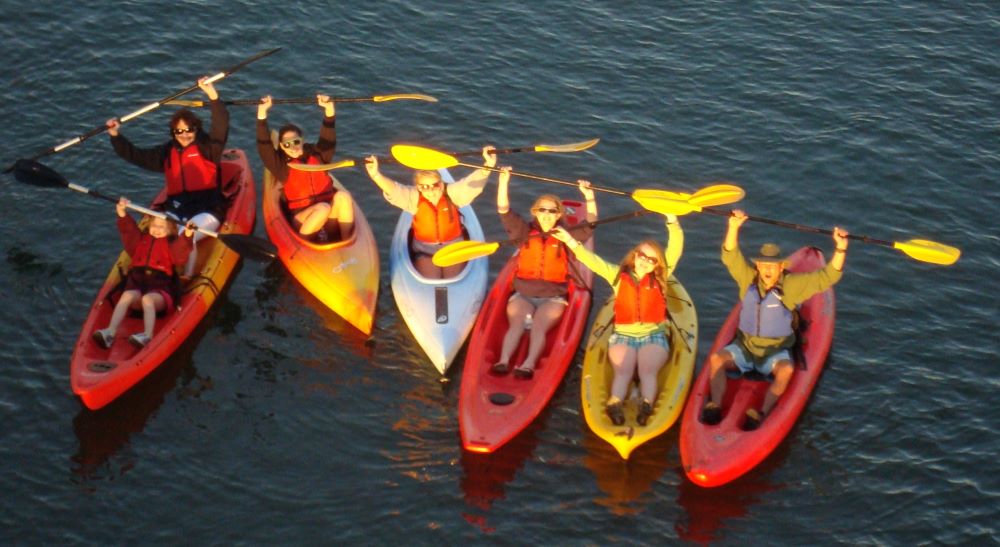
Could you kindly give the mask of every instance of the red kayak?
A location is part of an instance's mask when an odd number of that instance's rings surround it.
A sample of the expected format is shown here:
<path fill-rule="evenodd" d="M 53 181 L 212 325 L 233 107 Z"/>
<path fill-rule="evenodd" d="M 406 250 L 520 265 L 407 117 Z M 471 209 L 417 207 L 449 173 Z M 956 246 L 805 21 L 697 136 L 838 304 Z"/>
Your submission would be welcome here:
<path fill-rule="evenodd" d="M 544 408 L 560 384 L 581 340 L 588 316 L 591 302 L 592 271 L 576 263 L 576 269 L 587 286 L 579 287 L 571 282 L 567 297 L 568 305 L 559 323 L 547 333 L 547 343 L 536 365 L 533 378 L 529 380 L 515 378 L 512 372 L 502 376 L 491 374 L 490 369 L 499 357 L 503 338 L 508 328 L 506 305 L 512 290 L 516 267 L 516 254 L 500 272 L 484 303 L 472 332 L 464 367 L 459 400 L 459 421 L 463 448 L 476 452 L 493 452 L 528 426 Z M 584 210 L 581 202 L 564 200 L 566 222 L 570 225 L 580 222 Z M 527 352 L 528 338 L 527 329 L 509 364 L 512 368 L 520 365 Z M 585 245 L 592 249 L 592 237 Z"/>
<path fill-rule="evenodd" d="M 680 432 L 680 450 L 683 468 L 689 479 L 700 486 L 709 487 L 719 486 L 740 477 L 765 459 L 784 439 L 802 412 L 822 372 L 832 341 L 835 318 L 835 302 L 833 289 L 829 289 L 810 298 L 799 308 L 800 324 L 798 337 L 802 352 L 794 351 L 796 369 L 785 392 L 756 431 L 743 431 L 741 427 L 748 407 L 760 408 L 769 385 L 767 380 L 729 377 L 722 406 L 724 419 L 713 427 L 700 422 L 701 409 L 710 397 L 708 358 L 703 364 L 686 405 Z M 822 252 L 814 247 L 803 247 L 789 257 L 788 272 L 807 272 L 821 269 L 826 263 Z M 737 303 L 717 336 L 709 354 L 715 353 L 734 339 L 741 305 Z"/>
<path fill-rule="evenodd" d="M 108 325 L 114 305 L 107 295 L 117 288 L 130 263 L 128 255 L 122 252 L 97 295 L 77 341 L 71 361 L 71 384 L 73 390 L 89 409 L 98 409 L 112 401 L 152 372 L 182 344 L 206 314 L 233 273 L 240 256 L 216 239 L 206 236 L 198 242 L 198 273 L 183 287 L 177 308 L 156 321 L 153 339 L 145 347 L 138 349 L 127 341 L 130 334 L 143 331 L 142 313 L 128 314 L 118 329 L 118 334 L 110 349 L 102 349 L 92 338 L 93 331 Z M 253 229 L 256 211 L 256 193 L 253 176 L 243 150 L 231 149 L 224 152 L 222 166 L 223 188 L 229 199 L 229 207 L 218 233 L 227 234 L 249 234 Z M 165 200 L 162 192 L 155 202 Z"/>

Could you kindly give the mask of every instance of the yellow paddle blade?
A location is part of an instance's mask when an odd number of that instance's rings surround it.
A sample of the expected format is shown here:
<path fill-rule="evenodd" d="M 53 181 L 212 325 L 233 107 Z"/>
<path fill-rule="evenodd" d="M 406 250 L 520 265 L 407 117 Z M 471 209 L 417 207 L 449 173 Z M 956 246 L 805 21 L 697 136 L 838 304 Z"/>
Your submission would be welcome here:
<path fill-rule="evenodd" d="M 163 104 L 182 106 L 192 108 L 200 108 L 205 106 L 205 102 L 200 100 L 194 100 L 174 99 L 168 101 Z"/>
<path fill-rule="evenodd" d="M 959 259 L 961 252 L 958 248 L 927 240 L 914 239 L 904 242 L 894 242 L 893 247 L 913 258 L 925 262 L 942 265 L 950 265 L 954 263 Z"/>
<path fill-rule="evenodd" d="M 534 151 L 539 152 L 553 152 L 562 153 L 583 151 L 596 145 L 600 140 L 598 137 L 587 141 L 558 145 L 553 145 L 539 144 L 534 147 Z"/>
<path fill-rule="evenodd" d="M 466 262 L 478 258 L 491 255 L 498 249 L 500 244 L 497 242 L 483 242 L 472 240 L 467 241 L 462 241 L 447 245 L 435 253 L 432 258 L 432 263 L 439 267 L 446 267 Z"/>
<path fill-rule="evenodd" d="M 396 100 L 419 100 L 431 102 L 438 102 L 438 100 L 432 96 L 421 94 L 395 94 L 391 95 L 378 95 L 373 97 L 373 102 L 384 102 Z"/>
<path fill-rule="evenodd" d="M 294 163 L 289 163 L 288 166 L 293 169 L 309 172 L 317 172 L 326 171 L 348 167 L 352 167 L 356 165 L 355 160 L 348 159 L 333 163 L 312 165 L 308 164 Z"/>
<path fill-rule="evenodd" d="M 451 167 L 459 164 L 458 160 L 454 157 L 444 153 L 428 148 L 410 145 L 395 145 L 391 147 L 391 154 L 398 162 L 410 168 L 424 170 L 434 170 Z"/>
<path fill-rule="evenodd" d="M 701 211 L 701 206 L 691 203 L 691 194 L 652 189 L 640 189 L 633 192 L 631 196 L 637 202 L 644 208 L 650 211 L 662 214 L 671 214 L 680 216 L 695 212 Z"/>
<path fill-rule="evenodd" d="M 716 184 L 701 189 L 691 195 L 689 201 L 694 204 L 700 207 L 705 207 L 723 205 L 734 203 L 741 200 L 745 196 L 745 192 L 741 187 L 730 184 Z"/>

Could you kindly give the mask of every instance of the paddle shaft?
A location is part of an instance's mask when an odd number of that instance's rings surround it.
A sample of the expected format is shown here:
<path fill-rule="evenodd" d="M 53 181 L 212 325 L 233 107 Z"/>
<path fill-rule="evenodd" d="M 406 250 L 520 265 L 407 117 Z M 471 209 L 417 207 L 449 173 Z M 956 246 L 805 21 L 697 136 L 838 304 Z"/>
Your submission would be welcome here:
<path fill-rule="evenodd" d="M 747 220 L 788 228 L 804 232 L 830 235 L 834 234 L 833 230 L 816 227 L 749 215 L 746 216 Z M 895 244 L 892 242 L 861 235 L 848 234 L 847 238 L 868 243 L 894 248 Z M 701 211 L 719 216 L 727 217 L 732 216 L 731 212 L 723 210 L 710 208 L 702 208 Z"/>
<path fill-rule="evenodd" d="M 578 187 L 580 183 L 536 175 L 511 171 L 510 175 L 536 180 L 569 186 Z M 607 193 L 624 196 L 629 196 L 629 193 L 617 190 L 591 185 L 590 189 Z M 499 168 L 492 168 L 484 166 L 458 162 L 457 165 L 479 169 L 483 169 L 499 173 L 503 171 Z"/>
<path fill-rule="evenodd" d="M 66 182 L 66 187 L 72 190 L 89 195 L 116 204 L 120 200 L 95 190 L 84 187 L 71 182 Z M 130 203 L 126 207 L 130 209 L 150 216 L 168 220 L 173 220 L 164 213 L 141 206 Z M 199 227 L 193 227 L 196 231 L 215 238 L 220 238 L 220 233 Z"/>
<path fill-rule="evenodd" d="M 196 84 L 189 87 L 119 118 L 118 121 L 123 124 L 141 115 L 156 109 L 169 101 L 194 91 L 200 87 Z M 87 132 L 38 154 L 29 159 L 34 160 L 58 152 L 104 132 L 108 129 L 106 125 L 101 125 Z M 206 83 L 213 83 L 226 77 L 253 62 L 279 51 L 281 47 L 263 51 L 206 79 Z"/>

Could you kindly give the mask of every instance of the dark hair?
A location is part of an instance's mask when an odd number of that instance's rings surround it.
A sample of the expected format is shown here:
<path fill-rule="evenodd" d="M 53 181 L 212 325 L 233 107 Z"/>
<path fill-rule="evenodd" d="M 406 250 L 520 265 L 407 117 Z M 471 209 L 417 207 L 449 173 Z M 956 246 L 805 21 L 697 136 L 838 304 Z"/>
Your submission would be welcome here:
<path fill-rule="evenodd" d="M 194 128 L 197 130 L 196 134 L 202 132 L 202 123 L 199 117 L 189 109 L 181 109 L 174 113 L 171 118 L 169 123 L 169 127 L 171 131 L 171 137 L 173 138 L 172 130 L 175 129 L 179 121 L 183 120 L 189 128 Z"/>
<path fill-rule="evenodd" d="M 280 145 L 282 135 L 287 132 L 294 132 L 304 141 L 303 130 L 298 126 L 291 123 L 286 123 L 279 128 L 277 134 L 277 141 L 276 145 L 281 154 L 281 156 L 286 163 L 292 159 Z M 310 143 L 303 142 L 303 158 L 313 155 L 318 155 L 314 145 Z"/>

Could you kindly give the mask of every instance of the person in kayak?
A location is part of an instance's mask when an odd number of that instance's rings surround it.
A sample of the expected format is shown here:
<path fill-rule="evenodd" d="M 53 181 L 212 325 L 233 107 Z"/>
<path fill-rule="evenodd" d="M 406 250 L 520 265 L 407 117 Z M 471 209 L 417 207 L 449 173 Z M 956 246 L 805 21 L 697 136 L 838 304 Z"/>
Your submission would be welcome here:
<path fill-rule="evenodd" d="M 171 310 L 179 295 L 175 269 L 185 263 L 193 247 L 194 222 L 190 221 L 185 227 L 183 237 L 178 237 L 176 225 L 172 222 L 156 217 L 149 218 L 146 232 L 141 231 L 134 219 L 125 213 L 129 201 L 122 197 L 116 205 L 117 225 L 124 248 L 133 261 L 126 276 L 123 292 L 116 303 L 108 327 L 93 332 L 93 337 L 97 344 L 106 349 L 112 347 L 118 327 L 128 311 L 141 309 L 143 313 L 144 331 L 132 334 L 128 341 L 139 347 L 145 346 L 152 339 L 157 313 Z"/>
<path fill-rule="evenodd" d="M 784 273 L 785 262 L 780 256 L 780 248 L 772 243 L 764 244 L 752 264 L 743 256 L 738 243 L 739 230 L 748 217 L 741 209 L 732 211 L 720 257 L 738 286 L 742 301 L 738 331 L 734 341 L 709 357 L 711 397 L 702 409 L 701 418 L 704 423 L 715 426 L 723 418 L 721 405 L 726 389 L 725 370 L 737 370 L 741 373 L 755 371 L 765 376 L 773 378 L 760 410 L 752 408 L 747 410 L 743 430 L 755 430 L 784 392 L 794 372 L 793 360 L 789 351 L 795 343 L 796 307 L 816 294 L 828 289 L 840 280 L 845 261 L 849 233 L 835 226 L 832 237 L 835 243 L 835 252 L 823 269 L 806 273 Z"/>
<path fill-rule="evenodd" d="M 638 424 L 644 427 L 652 414 L 658 387 L 657 379 L 659 371 L 669 358 L 669 315 L 667 296 L 668 280 L 676 266 L 683 251 L 684 235 L 675 215 L 666 215 L 666 228 L 669 236 L 666 251 L 654 240 L 643 241 L 630 250 L 618 265 L 608 262 L 579 243 L 562 227 L 553 228 L 552 234 L 572 251 L 578 260 L 610 284 L 615 295 L 615 308 L 614 330 L 608 341 L 608 357 L 615 373 L 605 411 L 615 425 L 619 426 L 625 423 L 623 401 L 632 379 L 638 373 L 640 392 L 642 399 L 636 418 Z"/>
<path fill-rule="evenodd" d="M 451 184 L 445 184 L 437 171 L 417 170 L 413 177 L 413 186 L 403 185 L 387 177 L 380 172 L 377 157 L 369 156 L 366 160 L 366 169 L 371 179 L 382 191 L 387 202 L 413 215 L 411 248 L 414 266 L 422 276 L 434 279 L 451 278 L 460 274 L 466 264 L 459 264 L 442 268 L 433 264 L 432 257 L 435 252 L 447 245 L 466 238 L 459 208 L 470 204 L 482 193 L 490 173 L 489 169 L 478 169 L 460 180 Z M 485 146 L 482 151 L 485 168 L 493 168 L 497 161 L 493 146 Z"/>
<path fill-rule="evenodd" d="M 293 163 L 316 164 L 330 163 L 336 149 L 335 104 L 327 95 L 317 94 L 317 104 L 325 111 L 318 139 L 315 144 L 304 143 L 302 130 L 294 124 L 286 124 L 278 130 L 278 142 L 273 144 L 267 121 L 268 112 L 272 105 L 272 96 L 263 97 L 258 107 L 256 130 L 258 152 L 265 167 L 279 183 L 290 215 L 290 221 L 300 235 L 313 237 L 317 242 L 344 240 L 352 236 L 354 225 L 354 204 L 350 193 L 338 184 L 325 172 L 310 172 L 291 169 L 288 165 Z M 339 234 L 326 233 L 327 221 L 335 221 Z"/>
<path fill-rule="evenodd" d="M 183 223 L 192 220 L 200 228 L 216 232 L 225 213 L 226 200 L 222 191 L 221 160 L 228 136 L 229 115 L 213 84 L 203 77 L 197 84 L 211 101 L 211 130 L 206 133 L 198 116 L 188 109 L 181 109 L 174 113 L 169 122 L 171 140 L 153 148 L 139 148 L 120 133 L 120 123 L 116 118 L 106 122 L 113 148 L 121 158 L 144 169 L 165 173 L 167 200 L 162 204 L 154 204 L 154 208 L 163 210 Z M 197 245 L 189 255 L 183 276 L 192 277 L 197 257 Z M 194 240 L 195 245 L 205 234 L 197 233 Z"/>
<path fill-rule="evenodd" d="M 490 369 L 496 374 L 506 374 L 510 369 L 509 362 L 520 341 L 525 328 L 530 325 L 528 352 L 522 364 L 513 370 L 516 378 L 532 379 L 536 362 L 545 346 L 547 332 L 560 321 L 567 305 L 568 283 L 572 281 L 585 287 L 574 270 L 575 264 L 569 260 L 570 253 L 564 243 L 553 236 L 552 231 L 557 225 L 561 225 L 565 207 L 559 197 L 547 193 L 535 199 L 531 209 L 533 219 L 529 222 L 510 209 L 508 190 L 511 167 L 504 167 L 498 176 L 497 210 L 509 238 L 517 239 L 536 234 L 542 234 L 528 238 L 521 244 L 517 258 L 517 271 L 513 283 L 513 292 L 507 303 L 508 329 L 504 336 L 499 359 Z M 592 222 L 597 220 L 597 208 L 590 182 L 580 179 L 577 184 L 586 202 L 586 222 Z M 588 225 L 571 230 L 577 242 L 585 242 L 592 236 L 593 228 Z"/>

